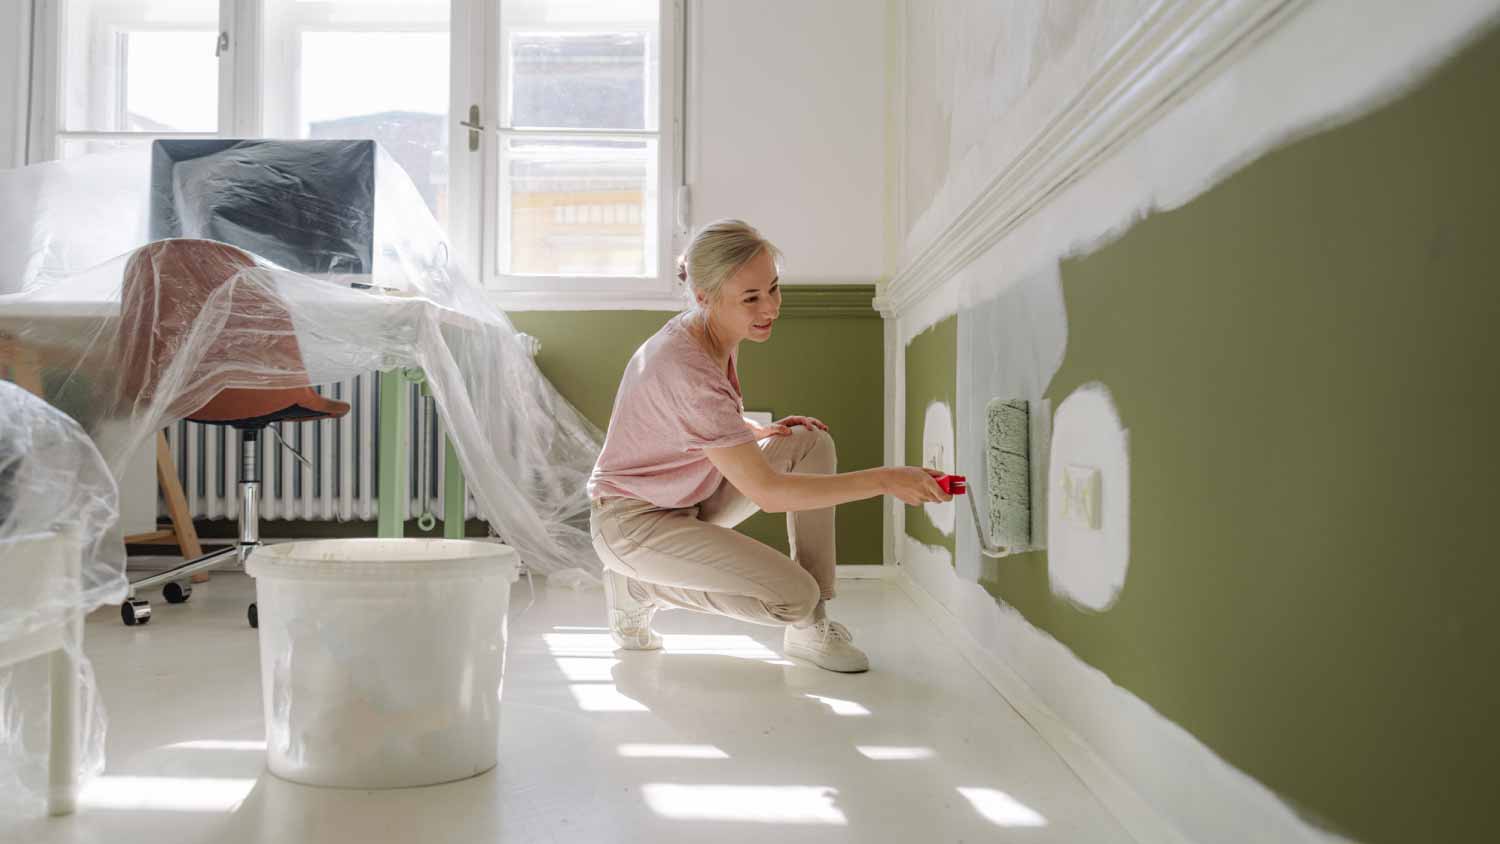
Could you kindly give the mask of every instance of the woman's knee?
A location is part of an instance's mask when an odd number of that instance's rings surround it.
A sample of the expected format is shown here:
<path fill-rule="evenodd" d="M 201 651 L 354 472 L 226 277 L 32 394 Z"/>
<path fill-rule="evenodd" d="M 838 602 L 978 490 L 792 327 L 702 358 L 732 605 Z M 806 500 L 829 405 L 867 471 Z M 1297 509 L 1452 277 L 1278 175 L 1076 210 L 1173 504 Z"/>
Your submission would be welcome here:
<path fill-rule="evenodd" d="M 801 570 L 799 577 L 789 581 L 779 602 L 768 605 L 776 619 L 787 623 L 792 623 L 804 620 L 812 614 L 821 598 L 821 588 L 811 574 Z"/>
<path fill-rule="evenodd" d="M 793 428 L 793 437 L 797 440 L 802 460 L 812 462 L 826 462 L 830 467 L 835 466 L 837 460 L 835 443 L 831 434 L 821 429 L 807 426 L 798 426 Z"/>

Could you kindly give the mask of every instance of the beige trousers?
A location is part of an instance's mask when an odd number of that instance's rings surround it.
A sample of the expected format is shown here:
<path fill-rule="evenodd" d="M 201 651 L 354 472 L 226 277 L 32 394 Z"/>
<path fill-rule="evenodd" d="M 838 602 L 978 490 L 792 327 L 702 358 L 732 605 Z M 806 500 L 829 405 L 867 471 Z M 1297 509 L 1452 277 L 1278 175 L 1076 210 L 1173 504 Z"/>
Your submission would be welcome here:
<path fill-rule="evenodd" d="M 781 625 L 807 620 L 820 600 L 834 597 L 836 565 L 834 508 L 786 514 L 791 557 L 732 529 L 758 510 L 754 503 L 725 480 L 711 497 L 691 508 L 662 508 L 633 498 L 613 497 L 594 502 L 591 512 L 592 541 L 603 565 L 632 579 L 632 595 L 661 607 L 676 607 L 723 615 L 760 624 Z M 759 444 L 768 462 L 777 471 L 829 475 L 837 470 L 834 442 L 826 432 L 798 425 L 790 436 L 772 438 Z"/>

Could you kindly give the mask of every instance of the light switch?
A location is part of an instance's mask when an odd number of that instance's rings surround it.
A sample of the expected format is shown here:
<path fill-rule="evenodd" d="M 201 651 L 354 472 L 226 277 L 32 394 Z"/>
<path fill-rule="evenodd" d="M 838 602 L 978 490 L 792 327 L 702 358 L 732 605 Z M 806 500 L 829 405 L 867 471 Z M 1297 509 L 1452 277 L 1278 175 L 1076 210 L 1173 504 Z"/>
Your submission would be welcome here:
<path fill-rule="evenodd" d="M 1093 530 L 1101 530 L 1102 504 L 1101 500 L 1102 486 L 1101 473 L 1097 468 L 1073 465 L 1067 465 L 1063 474 L 1061 495 L 1063 508 L 1062 516 L 1065 523 L 1078 525 Z"/>

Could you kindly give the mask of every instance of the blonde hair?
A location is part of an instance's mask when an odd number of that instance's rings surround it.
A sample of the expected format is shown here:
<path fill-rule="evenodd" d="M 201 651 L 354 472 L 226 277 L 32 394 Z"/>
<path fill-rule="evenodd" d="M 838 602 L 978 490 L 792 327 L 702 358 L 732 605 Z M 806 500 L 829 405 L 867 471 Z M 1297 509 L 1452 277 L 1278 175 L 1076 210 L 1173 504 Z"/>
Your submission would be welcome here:
<path fill-rule="evenodd" d="M 742 220 L 732 219 L 721 219 L 706 224 L 696 232 L 686 250 L 677 260 L 678 278 L 685 285 L 690 303 L 696 305 L 695 293 L 703 293 L 710 304 L 718 299 L 724 282 L 764 250 L 769 252 L 779 271 L 782 260 L 782 252 L 752 226 Z"/>

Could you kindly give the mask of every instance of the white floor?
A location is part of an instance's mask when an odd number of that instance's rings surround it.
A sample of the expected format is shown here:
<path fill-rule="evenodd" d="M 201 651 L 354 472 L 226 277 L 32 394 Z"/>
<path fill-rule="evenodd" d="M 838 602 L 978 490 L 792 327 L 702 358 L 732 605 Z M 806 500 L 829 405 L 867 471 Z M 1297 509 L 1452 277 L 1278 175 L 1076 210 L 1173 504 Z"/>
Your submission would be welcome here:
<path fill-rule="evenodd" d="M 602 593 L 539 588 L 531 608 L 526 581 L 516 584 L 503 703 L 500 767 L 477 778 L 444 786 L 379 792 L 320 789 L 286 783 L 265 772 L 257 638 L 243 617 L 254 584 L 242 574 L 217 574 L 184 605 L 171 606 L 151 594 L 155 618 L 147 627 L 124 628 L 113 606 L 89 618 L 86 640 L 110 714 L 107 771 L 85 793 L 81 812 L 70 818 L 28 821 L 12 840 L 32 842 L 384 842 L 388 841 L 621 842 L 855 841 L 862 842 L 1114 842 L 1128 838 L 1066 766 L 957 653 L 896 586 L 880 581 L 845 582 L 833 609 L 871 656 L 873 671 L 863 675 L 838 675 L 780 658 L 780 631 L 682 611 L 657 615 L 666 653 L 612 653 L 600 624 Z"/>

